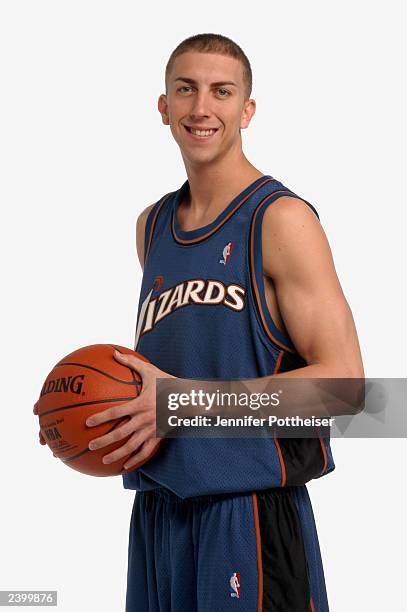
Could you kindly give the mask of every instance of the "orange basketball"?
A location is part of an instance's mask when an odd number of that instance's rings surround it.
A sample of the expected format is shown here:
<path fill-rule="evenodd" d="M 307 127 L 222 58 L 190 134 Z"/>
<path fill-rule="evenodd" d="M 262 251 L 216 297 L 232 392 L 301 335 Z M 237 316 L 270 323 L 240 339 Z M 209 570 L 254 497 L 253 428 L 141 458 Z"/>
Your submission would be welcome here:
<path fill-rule="evenodd" d="M 131 435 L 102 448 L 94 450 L 87 448 L 90 440 L 97 438 L 121 426 L 131 419 L 127 416 L 90 427 L 86 425 L 86 419 L 91 415 L 130 401 L 140 394 L 142 386 L 142 379 L 134 370 L 118 362 L 113 356 L 114 348 L 125 354 L 132 354 L 148 363 L 148 359 L 128 348 L 111 344 L 97 344 L 81 348 L 69 354 L 56 364 L 45 380 L 37 403 L 40 428 L 42 434 L 53 454 L 74 470 L 93 476 L 111 476 L 124 474 L 137 468 L 150 458 L 158 450 L 159 442 L 147 459 L 127 470 L 122 467 L 136 451 L 110 464 L 103 464 L 102 458 L 124 444 Z"/>

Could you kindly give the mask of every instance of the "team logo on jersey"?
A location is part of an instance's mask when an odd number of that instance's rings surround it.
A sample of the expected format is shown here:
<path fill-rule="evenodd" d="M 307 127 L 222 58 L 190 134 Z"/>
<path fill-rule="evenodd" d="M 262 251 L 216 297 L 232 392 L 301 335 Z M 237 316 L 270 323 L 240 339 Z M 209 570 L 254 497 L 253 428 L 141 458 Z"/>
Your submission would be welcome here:
<path fill-rule="evenodd" d="M 153 287 L 153 292 L 158 292 L 163 284 L 164 282 L 164 278 L 162 275 L 158 275 L 160 276 L 155 277 Z"/>
<path fill-rule="evenodd" d="M 231 575 L 230 580 L 230 596 L 236 598 L 240 598 L 240 574 L 239 572 L 235 572 Z"/>
<path fill-rule="evenodd" d="M 178 309 L 193 304 L 205 306 L 212 305 L 221 305 L 234 311 L 242 311 L 245 307 L 246 289 L 235 283 L 227 285 L 218 280 L 197 278 L 184 281 L 161 292 L 157 297 L 153 296 L 157 291 L 157 278 L 163 277 L 156 277 L 152 288 L 142 303 L 138 319 L 134 346 L 137 347 L 138 341 L 141 335 L 152 330 L 156 324 Z"/>
<path fill-rule="evenodd" d="M 228 262 L 233 246 L 233 242 L 229 242 L 224 248 L 222 253 L 223 257 L 223 258 L 219 260 L 219 263 L 222 264 L 226 265 Z"/>

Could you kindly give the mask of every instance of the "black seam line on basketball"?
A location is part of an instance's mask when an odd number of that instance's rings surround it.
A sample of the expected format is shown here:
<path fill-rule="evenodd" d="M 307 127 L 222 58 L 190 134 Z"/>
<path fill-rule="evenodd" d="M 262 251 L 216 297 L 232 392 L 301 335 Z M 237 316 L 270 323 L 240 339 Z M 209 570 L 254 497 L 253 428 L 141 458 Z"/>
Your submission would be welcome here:
<path fill-rule="evenodd" d="M 114 398 L 101 400 L 97 400 L 68 405 L 44 412 L 37 416 L 41 417 L 60 411 L 72 408 L 80 407 L 88 405 L 93 405 L 105 403 L 118 402 L 129 401 L 137 398 L 134 396 L 129 397 L 119 398 Z"/>
<path fill-rule="evenodd" d="M 81 452 L 69 457 L 65 458 L 59 458 L 64 462 L 68 462 L 73 460 L 81 456 L 87 452 L 91 452 L 89 448 L 84 448 Z M 107 434 L 109 433 L 119 426 L 127 417 L 123 417 L 114 424 L 106 433 Z"/>
<path fill-rule="evenodd" d="M 129 368 L 130 371 L 135 385 L 137 387 L 138 395 L 140 395 L 141 391 L 141 387 L 139 382 L 136 377 L 135 372 L 132 368 Z M 108 345 L 119 352 L 121 352 L 116 345 Z"/>
<path fill-rule="evenodd" d="M 65 463 L 69 462 L 89 452 L 91 452 L 89 448 L 87 448 L 75 455 L 67 458 L 59 458 Z"/>
<path fill-rule="evenodd" d="M 140 395 L 142 388 L 141 390 L 141 386 L 138 380 L 137 380 L 135 371 L 132 369 L 131 368 L 131 373 L 133 377 L 135 386 L 137 387 L 138 395 Z"/>
<path fill-rule="evenodd" d="M 97 372 L 117 382 L 119 382 L 123 384 L 134 385 L 134 381 L 127 381 L 119 379 L 111 375 L 107 374 L 107 373 L 92 366 L 86 365 L 81 363 L 69 362 L 62 362 L 55 365 L 55 369 L 57 367 L 62 367 L 66 365 L 73 366 L 78 366 L 92 370 Z"/>

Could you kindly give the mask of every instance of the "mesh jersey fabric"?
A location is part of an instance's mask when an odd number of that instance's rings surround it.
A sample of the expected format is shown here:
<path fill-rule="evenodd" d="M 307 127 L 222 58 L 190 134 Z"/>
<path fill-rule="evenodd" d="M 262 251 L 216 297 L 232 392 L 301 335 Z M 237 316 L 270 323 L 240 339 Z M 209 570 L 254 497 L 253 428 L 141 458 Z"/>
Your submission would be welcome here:
<path fill-rule="evenodd" d="M 145 356 L 160 369 L 178 377 L 197 380 L 214 379 L 224 380 L 257 378 L 306 366 L 289 336 L 276 327 L 267 306 L 264 294 L 261 238 L 262 220 L 266 209 L 282 196 L 299 197 L 272 176 L 265 175 L 253 182 L 231 201 L 212 223 L 192 231 L 183 231 L 177 219 L 177 209 L 189 186 L 188 180 L 176 191 L 165 195 L 152 208 L 147 219 L 145 231 L 145 264 L 141 288 L 136 329 L 135 350 Z M 300 485 L 331 472 L 335 468 L 329 438 L 309 439 L 276 439 L 269 437 L 244 439 L 218 438 L 166 438 L 152 459 L 138 469 L 122 476 L 124 488 L 144 491 L 165 488 L 182 498 L 231 492 L 245 492 L 294 485 Z M 301 199 L 308 205 L 319 219 L 317 211 L 308 201 Z"/>

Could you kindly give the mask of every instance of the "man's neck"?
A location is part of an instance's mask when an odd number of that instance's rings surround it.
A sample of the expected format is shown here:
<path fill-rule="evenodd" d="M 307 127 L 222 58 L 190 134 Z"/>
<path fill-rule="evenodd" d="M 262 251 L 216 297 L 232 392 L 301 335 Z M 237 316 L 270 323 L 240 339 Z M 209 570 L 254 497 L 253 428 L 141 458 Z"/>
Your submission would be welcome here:
<path fill-rule="evenodd" d="M 257 169 L 243 156 L 237 163 L 218 163 L 214 165 L 201 165 L 193 166 L 186 164 L 190 192 L 186 194 L 187 200 L 182 203 L 183 214 L 187 213 L 189 219 L 198 221 L 208 216 L 217 216 L 233 199 L 237 195 L 257 179 L 264 175 Z"/>

